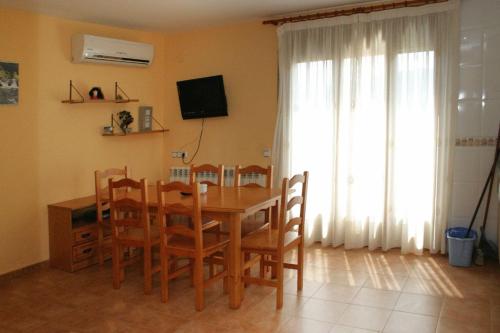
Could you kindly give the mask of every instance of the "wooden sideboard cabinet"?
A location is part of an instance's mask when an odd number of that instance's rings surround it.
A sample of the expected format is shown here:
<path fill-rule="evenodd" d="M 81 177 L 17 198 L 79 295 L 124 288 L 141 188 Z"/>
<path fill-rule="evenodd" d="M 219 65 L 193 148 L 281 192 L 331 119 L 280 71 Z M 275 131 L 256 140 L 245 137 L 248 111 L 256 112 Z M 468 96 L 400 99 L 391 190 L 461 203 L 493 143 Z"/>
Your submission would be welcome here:
<path fill-rule="evenodd" d="M 93 264 L 97 263 L 98 228 L 96 216 L 95 195 L 75 199 L 48 205 L 49 231 L 50 261 L 50 266 L 56 268 L 71 272 L 87 267 Z M 105 239 L 111 236 L 109 234 L 105 234 Z M 110 258 L 110 253 L 106 253 L 106 257 Z"/>

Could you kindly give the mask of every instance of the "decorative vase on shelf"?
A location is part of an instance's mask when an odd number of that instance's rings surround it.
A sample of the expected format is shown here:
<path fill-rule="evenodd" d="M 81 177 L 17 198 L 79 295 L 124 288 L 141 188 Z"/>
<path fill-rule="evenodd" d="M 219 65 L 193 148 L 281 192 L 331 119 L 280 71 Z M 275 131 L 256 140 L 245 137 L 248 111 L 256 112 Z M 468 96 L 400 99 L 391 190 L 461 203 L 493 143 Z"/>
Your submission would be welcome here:
<path fill-rule="evenodd" d="M 134 121 L 134 119 L 130 113 L 129 111 L 123 110 L 118 113 L 119 123 L 119 125 L 125 135 L 131 132 L 131 128 L 127 127 Z"/>

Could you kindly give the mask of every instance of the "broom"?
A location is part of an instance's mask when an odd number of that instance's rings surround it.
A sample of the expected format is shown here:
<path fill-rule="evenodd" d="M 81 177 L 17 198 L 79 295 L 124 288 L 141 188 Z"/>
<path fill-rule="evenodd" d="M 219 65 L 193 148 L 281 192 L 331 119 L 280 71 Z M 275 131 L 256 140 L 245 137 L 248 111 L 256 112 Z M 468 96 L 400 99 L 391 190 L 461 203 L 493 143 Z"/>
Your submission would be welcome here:
<path fill-rule="evenodd" d="M 489 173 L 473 215 L 465 237 L 468 238 L 472 227 L 474 223 L 479 210 L 486 192 L 488 189 L 488 196 L 486 202 L 485 212 L 483 218 L 483 223 L 481 227 L 480 226 L 481 235 L 479 243 L 479 247 L 483 252 L 487 256 L 493 258 L 497 258 L 498 256 L 497 250 L 490 244 L 486 238 L 485 234 L 485 230 L 491 198 L 492 191 L 496 169 L 497 164 L 500 151 L 500 124 L 499 127 L 496 144 L 496 149 L 494 159 Z"/>

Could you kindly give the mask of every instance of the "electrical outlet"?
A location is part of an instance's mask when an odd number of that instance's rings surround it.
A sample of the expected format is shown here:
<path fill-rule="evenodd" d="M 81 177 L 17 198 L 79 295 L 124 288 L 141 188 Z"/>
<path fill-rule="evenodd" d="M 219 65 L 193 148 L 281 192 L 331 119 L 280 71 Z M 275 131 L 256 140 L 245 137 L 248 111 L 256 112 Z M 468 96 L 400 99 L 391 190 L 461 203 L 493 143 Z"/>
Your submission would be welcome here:
<path fill-rule="evenodd" d="M 171 157 L 174 158 L 187 158 L 188 156 L 188 152 L 186 151 L 171 151 Z"/>
<path fill-rule="evenodd" d="M 271 149 L 269 148 L 265 148 L 263 151 L 263 156 L 266 157 L 271 157 Z"/>
<path fill-rule="evenodd" d="M 172 151 L 171 153 L 171 157 L 174 158 L 183 158 L 184 156 L 187 157 L 187 152 L 179 151 Z"/>

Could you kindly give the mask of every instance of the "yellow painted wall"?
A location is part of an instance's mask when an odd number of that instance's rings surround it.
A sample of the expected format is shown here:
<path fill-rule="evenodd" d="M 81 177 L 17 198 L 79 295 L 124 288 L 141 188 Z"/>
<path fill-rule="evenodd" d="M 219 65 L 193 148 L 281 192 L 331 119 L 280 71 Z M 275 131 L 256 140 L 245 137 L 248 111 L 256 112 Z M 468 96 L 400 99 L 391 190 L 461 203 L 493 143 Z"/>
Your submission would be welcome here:
<path fill-rule="evenodd" d="M 176 81 L 220 74 L 223 74 L 228 106 L 229 117 L 207 118 L 203 139 L 198 155 L 192 163 L 223 163 L 229 165 L 242 164 L 240 165 L 254 164 L 267 165 L 271 160 L 263 157 L 263 148 L 271 148 L 277 108 L 277 41 L 275 29 L 260 22 L 249 22 L 235 25 L 170 34 L 166 35 L 166 105 L 165 118 L 171 131 L 169 137 L 164 139 L 165 163 L 167 167 L 181 165 L 181 161 L 170 157 L 170 151 L 187 149 L 189 154 L 193 153 L 200 130 L 201 120 L 182 120 L 181 116 L 176 87 Z"/>
<path fill-rule="evenodd" d="M 0 274 L 46 260 L 49 256 L 48 235 L 47 204 L 82 196 L 93 194 L 93 170 L 128 165 L 133 177 L 147 177 L 152 183 L 161 177 L 168 178 L 168 167 L 182 164 L 180 160 L 169 157 L 172 150 L 187 150 L 192 153 L 202 120 L 181 120 L 175 81 L 219 74 L 224 75 L 230 117 L 207 119 L 205 131 L 199 154 L 194 163 L 256 164 L 267 165 L 270 161 L 262 156 L 263 148 L 271 148 L 277 104 L 277 49 L 275 29 L 257 22 L 169 34 L 139 31 L 73 21 L 0 7 L 0 61 L 18 62 L 20 66 L 20 101 L 18 106 L 0 106 Z M 88 64 L 73 64 L 70 60 L 70 37 L 76 33 L 84 33 L 150 43 L 155 45 L 155 61 L 148 69 L 119 66 Z M 125 109 L 137 114 L 138 105 L 153 105 L 155 117 L 170 129 L 170 133 L 141 136 L 111 138 L 100 136 L 102 125 L 108 125 L 111 113 Z M 114 81 L 118 81 L 132 98 L 138 98 L 142 101 L 136 104 L 70 105 L 60 103 L 67 97 L 70 78 L 83 94 L 93 86 L 102 86 L 105 95 L 112 97 Z"/>
<path fill-rule="evenodd" d="M 100 136 L 101 127 L 109 123 L 111 113 L 125 109 L 137 113 L 138 105 L 153 105 L 155 117 L 162 121 L 165 102 L 165 42 L 163 34 L 122 29 L 55 18 L 26 12 L 0 8 L 0 61 L 18 62 L 20 66 L 20 101 L 18 106 L 0 106 L 0 274 L 48 259 L 48 239 L 47 204 L 81 196 L 93 194 L 93 170 L 129 165 L 133 177 L 146 177 L 152 181 L 159 179 L 163 171 L 163 140 L 161 134 L 142 136 L 110 138 Z M 130 67 L 88 64 L 71 64 L 70 59 L 70 37 L 76 33 L 85 33 L 150 43 L 155 45 L 155 60 L 153 65 L 148 69 Z M 138 97 L 142 102 L 124 105 L 105 104 L 101 105 L 69 105 L 60 103 L 68 95 L 68 83 L 71 78 L 82 93 L 87 93 L 92 86 L 101 86 L 105 94 L 112 97 L 115 79 L 131 97 Z"/>

